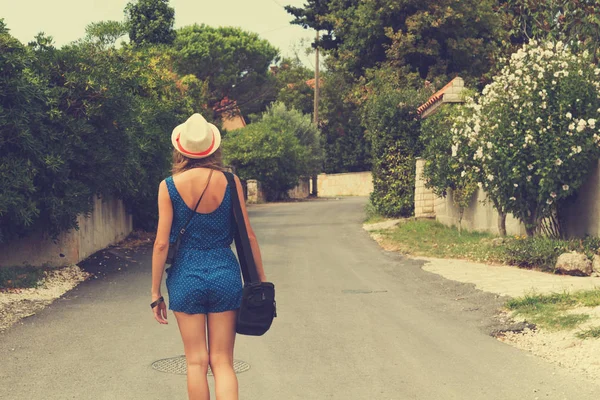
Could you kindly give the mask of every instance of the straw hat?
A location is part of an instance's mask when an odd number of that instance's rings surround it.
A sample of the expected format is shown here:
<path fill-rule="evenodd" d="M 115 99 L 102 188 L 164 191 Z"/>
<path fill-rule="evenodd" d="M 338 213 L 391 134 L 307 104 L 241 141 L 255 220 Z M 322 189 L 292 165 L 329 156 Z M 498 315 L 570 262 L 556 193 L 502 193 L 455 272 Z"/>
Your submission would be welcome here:
<path fill-rule="evenodd" d="M 186 157 L 194 159 L 199 159 L 207 157 L 214 153 L 219 147 L 221 143 L 221 136 L 219 130 L 215 125 L 208 123 L 202 115 L 194 113 L 186 122 L 176 127 L 172 133 L 172 143 L 175 149 Z"/>

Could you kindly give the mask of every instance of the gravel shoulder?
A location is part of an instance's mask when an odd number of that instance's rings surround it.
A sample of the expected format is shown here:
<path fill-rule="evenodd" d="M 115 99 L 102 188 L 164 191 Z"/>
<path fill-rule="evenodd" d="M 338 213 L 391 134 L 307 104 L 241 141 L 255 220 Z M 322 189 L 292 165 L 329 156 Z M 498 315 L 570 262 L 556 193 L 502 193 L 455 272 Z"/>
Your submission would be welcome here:
<path fill-rule="evenodd" d="M 600 277 L 579 277 L 555 275 L 542 272 L 507 266 L 489 265 L 461 260 L 420 257 L 409 257 L 423 262 L 422 269 L 450 280 L 474 285 L 476 289 L 499 296 L 516 298 L 531 294 L 545 294 L 571 292 L 579 290 L 590 290 L 600 288 Z M 503 329 L 493 333 L 495 337 L 502 342 L 523 350 L 554 364 L 595 380 L 600 379 L 600 339 L 580 339 L 575 335 L 584 329 L 600 326 L 600 307 L 591 308 L 579 307 L 568 312 L 575 313 L 584 313 L 590 315 L 590 319 L 573 330 L 551 331 L 539 328 L 530 328 L 524 319 L 506 310 L 501 311 L 498 315 L 499 325 L 514 326 L 515 330 Z M 397 221 L 362 226 L 383 249 L 393 252 L 399 251 L 393 244 L 386 241 L 384 235 L 378 234 L 380 230 L 389 229 L 396 225 Z"/>
<path fill-rule="evenodd" d="M 83 281 L 89 278 L 90 274 L 80 269 L 78 265 L 74 265 L 45 272 L 45 275 L 37 288 L 10 289 L 0 292 L 0 333 L 6 330 L 24 318 L 34 315 L 39 312 Z"/>

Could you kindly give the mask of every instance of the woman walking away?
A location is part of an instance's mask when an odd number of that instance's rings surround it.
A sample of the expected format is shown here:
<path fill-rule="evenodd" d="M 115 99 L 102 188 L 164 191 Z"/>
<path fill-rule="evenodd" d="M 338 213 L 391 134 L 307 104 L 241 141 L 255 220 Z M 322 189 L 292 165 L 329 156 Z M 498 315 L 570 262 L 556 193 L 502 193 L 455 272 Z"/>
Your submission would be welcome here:
<path fill-rule="evenodd" d="M 238 384 L 233 365 L 234 345 L 236 330 L 236 315 L 241 303 L 242 287 L 239 264 L 230 247 L 234 236 L 234 221 L 231 190 L 237 190 L 240 199 L 244 198 L 240 180 L 235 176 L 236 188 L 230 187 L 224 174 L 220 149 L 221 137 L 217 128 L 208 122 L 199 114 L 193 114 L 186 122 L 176 127 L 172 133 L 173 153 L 173 175 L 160 183 L 158 194 L 159 220 L 152 261 L 152 306 L 155 319 L 161 324 L 167 324 L 167 310 L 160 288 L 170 242 L 171 248 L 179 236 L 181 241 L 171 265 L 166 269 L 166 284 L 169 297 L 169 309 L 174 312 L 183 342 L 187 365 L 187 387 L 190 400 L 210 400 L 207 374 L 209 364 L 214 376 L 216 400 L 238 400 Z M 266 281 L 257 240 L 249 222 L 245 205 L 242 201 L 242 210 L 260 280 Z"/>

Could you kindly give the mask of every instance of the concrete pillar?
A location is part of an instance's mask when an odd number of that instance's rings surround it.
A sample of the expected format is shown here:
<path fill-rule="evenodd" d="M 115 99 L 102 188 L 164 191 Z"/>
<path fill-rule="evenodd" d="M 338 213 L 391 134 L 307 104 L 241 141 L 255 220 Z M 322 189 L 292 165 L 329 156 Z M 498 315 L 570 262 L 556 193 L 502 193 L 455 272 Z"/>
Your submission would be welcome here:
<path fill-rule="evenodd" d="M 265 196 L 260 184 L 260 182 L 254 179 L 252 179 L 247 181 L 247 203 L 252 204 L 259 204 L 265 202 Z"/>
<path fill-rule="evenodd" d="M 435 218 L 435 196 L 432 190 L 425 187 L 425 180 L 423 176 L 423 172 L 425 164 L 425 160 L 421 158 L 416 158 L 416 171 L 415 194 L 415 218 Z"/>

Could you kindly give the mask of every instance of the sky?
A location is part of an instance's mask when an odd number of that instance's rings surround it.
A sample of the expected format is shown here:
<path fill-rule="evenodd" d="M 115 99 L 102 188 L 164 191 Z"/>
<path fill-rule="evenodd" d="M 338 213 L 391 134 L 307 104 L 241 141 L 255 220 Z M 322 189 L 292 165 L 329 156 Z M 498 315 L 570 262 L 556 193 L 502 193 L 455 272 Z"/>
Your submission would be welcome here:
<path fill-rule="evenodd" d="M 307 57 L 304 50 L 315 35 L 314 31 L 306 30 L 299 26 L 289 24 L 291 17 L 282 7 L 286 5 L 302 6 L 306 0 L 171 0 L 170 4 L 175 10 L 175 28 L 197 23 L 204 23 L 211 26 L 236 26 L 258 34 L 280 49 L 282 55 L 294 55 L 294 46 L 298 54 L 305 64 L 312 67 L 314 63 L 313 56 Z M 42 32 L 53 37 L 58 47 L 85 36 L 85 27 L 90 23 L 106 20 L 123 20 L 125 7 L 129 0 L 0 0 L 0 18 L 4 18 L 11 34 L 25 44 L 31 41 L 37 33 Z M 300 45 L 303 39 L 308 41 L 305 45 Z"/>

